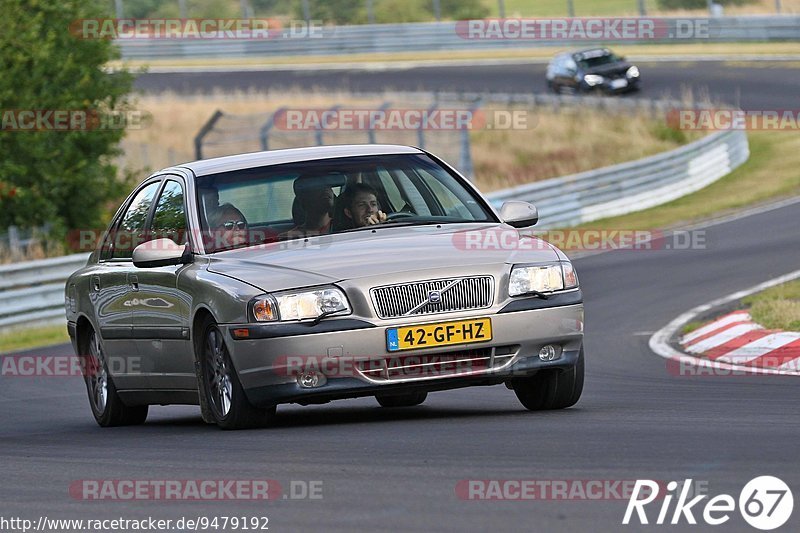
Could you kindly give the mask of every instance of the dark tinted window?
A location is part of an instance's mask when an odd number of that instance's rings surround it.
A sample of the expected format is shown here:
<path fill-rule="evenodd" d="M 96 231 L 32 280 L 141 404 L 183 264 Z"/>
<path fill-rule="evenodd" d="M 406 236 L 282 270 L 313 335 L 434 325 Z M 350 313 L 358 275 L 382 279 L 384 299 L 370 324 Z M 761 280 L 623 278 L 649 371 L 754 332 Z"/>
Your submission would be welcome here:
<path fill-rule="evenodd" d="M 177 181 L 168 180 L 157 203 L 153 218 L 150 238 L 154 239 L 161 238 L 169 238 L 178 244 L 186 243 L 186 216 L 183 188 Z"/>
<path fill-rule="evenodd" d="M 144 231 L 150 207 L 161 182 L 155 182 L 146 186 L 136 195 L 126 211 L 114 235 L 113 250 L 113 259 L 131 258 L 133 250 L 137 245 L 144 241 Z"/>

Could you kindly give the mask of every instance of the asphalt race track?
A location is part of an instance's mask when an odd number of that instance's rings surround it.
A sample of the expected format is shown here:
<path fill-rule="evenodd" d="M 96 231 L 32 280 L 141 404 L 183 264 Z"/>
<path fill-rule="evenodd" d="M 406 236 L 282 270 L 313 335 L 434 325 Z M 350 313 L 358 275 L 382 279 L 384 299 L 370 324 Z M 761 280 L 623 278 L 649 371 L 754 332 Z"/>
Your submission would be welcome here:
<path fill-rule="evenodd" d="M 562 412 L 530 413 L 522 409 L 512 392 L 501 386 L 434 393 L 422 407 L 393 410 L 380 409 L 372 399 L 349 400 L 311 407 L 281 406 L 276 428 L 226 433 L 201 422 L 198 410 L 190 407 L 154 407 L 145 426 L 101 430 L 92 419 L 82 382 L 77 378 L 0 377 L 0 398 L 4 415 L 0 435 L 3 479 L 0 490 L 4 516 L 76 518 L 172 518 L 222 515 L 269 516 L 270 530 L 385 531 L 415 530 L 640 531 L 642 526 L 620 526 L 627 501 L 463 501 L 456 496 L 456 483 L 470 479 L 629 480 L 648 478 L 667 481 L 691 478 L 707 484 L 708 493 L 738 495 L 745 483 L 758 475 L 777 475 L 796 490 L 800 485 L 800 464 L 796 459 L 800 420 L 797 414 L 798 381 L 785 377 L 683 377 L 668 373 L 665 361 L 648 350 L 649 334 L 693 306 L 796 269 L 800 259 L 797 228 L 800 203 L 705 229 L 706 250 L 628 250 L 589 256 L 576 261 L 586 299 L 587 378 L 584 394 L 577 407 Z M 84 479 L 277 479 L 286 490 L 292 480 L 323 481 L 322 499 L 258 502 L 83 501 L 70 497 L 69 484 Z M 719 531 L 753 531 L 737 513 Z M 687 526 L 684 520 L 675 530 L 708 531 L 709 526 Z M 67 345 L 35 353 L 68 354 Z M 647 515 L 655 521 L 657 506 Z"/>
<path fill-rule="evenodd" d="M 404 90 L 482 91 L 518 93 L 529 92 L 546 93 L 544 64 L 486 65 L 473 66 L 436 66 L 401 69 L 373 70 L 350 69 L 310 70 L 281 70 L 201 73 L 149 73 L 138 76 L 136 87 L 146 92 L 170 91 L 182 94 L 237 90 L 304 89 L 364 91 Z M 697 96 L 712 95 L 714 99 L 749 110 L 793 109 L 797 107 L 797 89 L 800 84 L 800 70 L 796 63 L 764 62 L 738 64 L 710 61 L 639 63 L 642 71 L 643 89 L 635 97 L 657 98 L 663 96 L 680 98 L 686 88 Z"/>

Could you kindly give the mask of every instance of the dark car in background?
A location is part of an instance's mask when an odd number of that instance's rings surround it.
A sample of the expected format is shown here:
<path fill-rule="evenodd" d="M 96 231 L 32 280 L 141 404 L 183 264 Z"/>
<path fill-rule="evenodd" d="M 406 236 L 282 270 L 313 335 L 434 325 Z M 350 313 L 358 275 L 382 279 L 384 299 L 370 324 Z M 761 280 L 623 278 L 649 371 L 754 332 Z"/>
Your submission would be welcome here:
<path fill-rule="evenodd" d="M 555 56 L 548 65 L 546 77 L 549 88 L 558 93 L 595 93 L 600 92 L 610 94 L 638 90 L 641 80 L 639 68 L 606 48 L 595 48 L 584 50 L 562 53 Z"/>

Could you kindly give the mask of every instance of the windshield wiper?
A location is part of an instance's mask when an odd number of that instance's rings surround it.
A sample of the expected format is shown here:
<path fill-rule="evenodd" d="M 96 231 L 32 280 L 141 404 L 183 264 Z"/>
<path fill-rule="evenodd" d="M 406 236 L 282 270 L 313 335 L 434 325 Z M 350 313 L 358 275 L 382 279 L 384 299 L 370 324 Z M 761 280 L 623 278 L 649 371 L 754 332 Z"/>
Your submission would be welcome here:
<path fill-rule="evenodd" d="M 330 311 L 324 312 L 316 317 L 313 321 L 309 323 L 309 327 L 313 327 L 319 324 L 321 320 L 322 320 L 327 317 L 338 313 L 342 311 L 338 310 L 336 311 Z"/>
<path fill-rule="evenodd" d="M 522 295 L 519 296 L 535 296 L 545 300 L 549 299 L 549 295 L 545 293 L 533 290 L 522 294 Z"/>

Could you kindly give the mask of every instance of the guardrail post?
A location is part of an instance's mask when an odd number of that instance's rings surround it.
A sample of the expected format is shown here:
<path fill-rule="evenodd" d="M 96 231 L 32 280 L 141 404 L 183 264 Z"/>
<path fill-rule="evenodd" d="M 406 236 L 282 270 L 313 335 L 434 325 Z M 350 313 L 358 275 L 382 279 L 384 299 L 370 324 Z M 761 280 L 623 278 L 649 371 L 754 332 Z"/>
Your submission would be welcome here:
<path fill-rule="evenodd" d="M 265 151 L 269 149 L 269 134 L 274 125 L 276 118 L 281 114 L 286 112 L 287 108 L 285 107 L 281 107 L 275 111 L 259 130 L 259 134 L 261 149 Z"/>
<path fill-rule="evenodd" d="M 21 255 L 21 243 L 19 234 L 19 230 L 17 226 L 8 226 L 8 235 L 9 247 L 12 258 L 15 258 Z"/>
<path fill-rule="evenodd" d="M 214 127 L 218 120 L 223 116 L 223 112 L 217 109 L 212 116 L 200 130 L 194 139 L 195 147 L 195 155 L 197 160 L 203 159 L 202 152 L 202 144 L 205 137 Z"/>
<path fill-rule="evenodd" d="M 321 123 L 320 126 L 316 128 L 315 139 L 317 146 L 321 146 L 324 144 L 323 133 L 323 129 Z M 342 105 L 338 104 L 331 107 L 328 111 L 334 111 L 338 110 Z"/>
<path fill-rule="evenodd" d="M 375 133 L 374 124 L 371 120 L 369 124 L 368 137 L 368 142 L 371 144 L 376 144 L 376 138 Z M 382 105 L 379 107 L 379 111 L 383 111 L 387 109 L 391 105 L 391 101 L 384 101 Z"/>
<path fill-rule="evenodd" d="M 471 156 L 470 127 L 462 127 L 460 130 L 460 157 L 459 168 L 464 175 L 471 181 L 473 180 L 474 174 L 473 164 Z M 472 124 L 474 120 L 474 113 L 481 106 L 482 100 L 479 98 L 470 106 L 469 111 L 471 118 L 470 124 Z"/>
<path fill-rule="evenodd" d="M 425 131 L 423 127 L 423 121 L 421 121 L 418 130 L 417 128 L 418 147 L 421 149 L 425 149 L 425 142 L 426 140 L 425 135 Z M 428 108 L 427 111 L 428 117 L 437 109 L 438 105 L 438 101 L 434 101 Z"/>

